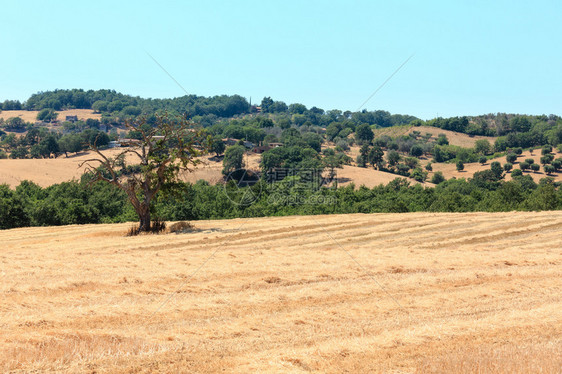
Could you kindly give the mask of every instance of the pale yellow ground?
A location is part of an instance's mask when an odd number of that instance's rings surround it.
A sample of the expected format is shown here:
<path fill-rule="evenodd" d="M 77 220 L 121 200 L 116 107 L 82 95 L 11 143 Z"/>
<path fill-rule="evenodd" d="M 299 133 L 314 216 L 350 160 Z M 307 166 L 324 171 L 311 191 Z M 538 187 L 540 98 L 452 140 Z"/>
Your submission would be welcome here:
<path fill-rule="evenodd" d="M 346 165 L 341 169 L 336 169 L 336 173 L 339 186 L 345 186 L 351 183 L 354 183 L 356 187 L 365 186 L 371 188 L 382 184 L 385 185 L 397 178 L 405 178 L 402 176 L 387 172 L 375 170 L 373 167 L 362 168 L 350 165 Z M 420 183 L 411 178 L 406 178 L 412 185 Z M 434 185 L 426 181 L 423 185 L 429 187 L 433 187 Z"/>
<path fill-rule="evenodd" d="M 245 219 L 194 222 L 199 232 L 153 236 L 123 237 L 130 224 L 29 228 L 0 231 L 0 372 L 86 372 L 90 373 L 223 372 L 247 373 L 254 372 L 404 372 L 559 373 L 562 363 L 562 212 L 536 213 L 458 214 L 387 214 Z"/>
<path fill-rule="evenodd" d="M 437 138 L 439 134 L 444 134 L 446 135 L 450 145 L 454 145 L 467 148 L 474 148 L 476 140 L 488 140 L 491 145 L 493 146 L 497 138 L 498 137 L 477 136 L 473 136 L 461 133 L 441 129 L 436 127 L 424 126 L 417 127 L 412 127 L 405 133 L 408 134 L 414 131 L 419 131 L 423 136 L 427 133 L 431 133 L 434 138 Z"/>
<path fill-rule="evenodd" d="M 24 180 L 29 180 L 34 182 L 43 187 L 58 183 L 75 179 L 79 179 L 84 172 L 84 168 L 79 168 L 80 163 L 95 156 L 93 152 L 83 152 L 78 154 L 69 154 L 69 158 L 62 155 L 55 159 L 0 159 L 0 184 L 6 183 L 14 188 Z M 209 156 L 201 158 L 201 162 L 193 172 L 185 172 L 181 174 L 181 179 L 185 181 L 194 183 L 198 180 L 203 179 L 208 181 L 213 184 L 222 180 L 222 161 L 213 161 Z M 248 154 L 245 158 L 246 163 L 254 169 L 259 168 L 260 155 L 252 154 Z M 110 149 L 102 152 L 109 157 L 114 157 L 123 149 Z M 132 163 L 139 163 L 133 156 L 128 159 Z"/>
<path fill-rule="evenodd" d="M 408 178 L 400 175 L 388 172 L 376 170 L 371 166 L 364 168 L 358 167 L 356 161 L 360 153 L 360 146 L 354 145 L 348 150 L 347 155 L 352 158 L 352 165 L 345 165 L 341 168 L 335 170 L 339 186 L 345 186 L 354 183 L 356 187 L 364 186 L 371 188 L 381 185 L 385 185 L 397 178 L 405 178 L 412 184 L 420 184 L 412 178 Z M 427 158 L 423 157 L 420 160 L 420 165 L 425 165 L 427 162 Z M 426 181 L 423 185 L 429 187 L 434 186 L 434 185 Z M 384 152 L 384 158 L 386 161 L 386 156 L 388 152 Z M 334 145 L 330 143 L 329 147 L 334 147 Z M 377 129 L 381 131 L 385 129 Z"/>
<path fill-rule="evenodd" d="M 69 110 L 57 111 L 58 115 L 57 120 L 61 122 L 65 121 L 66 116 L 70 116 L 74 115 L 78 116 L 78 120 L 85 120 L 89 118 L 96 119 L 101 119 L 101 113 L 94 113 L 94 111 L 89 109 L 73 109 Z M 26 122 L 35 123 L 37 120 L 37 115 L 40 111 L 13 110 L 8 111 L 0 111 L 0 118 L 3 118 L 5 120 L 12 117 L 18 117 L 22 118 Z"/>
<path fill-rule="evenodd" d="M 490 160 L 485 164 L 483 165 L 479 163 L 464 163 L 464 170 L 460 172 L 456 170 L 456 163 L 432 163 L 433 172 L 442 171 L 442 172 L 446 179 L 454 178 L 471 178 L 475 172 L 490 169 L 491 162 L 498 161 L 502 166 L 507 162 L 505 156 Z M 544 172 L 542 164 L 540 165 L 541 151 L 540 149 L 534 150 L 532 154 L 528 150 L 522 153 L 513 165 L 514 170 L 519 168 L 519 163 L 524 161 L 529 158 L 533 158 L 535 163 L 539 164 L 541 168 L 539 172 L 535 172 L 528 170 L 523 174 L 529 175 L 537 182 L 546 177 L 550 177 L 557 181 L 562 181 L 562 173 L 559 172 L 548 175 Z M 555 158 L 562 157 L 562 154 L 555 149 L 553 151 Z M 505 180 L 511 180 L 510 172 L 506 173 Z"/>
<path fill-rule="evenodd" d="M 437 138 L 439 134 L 445 134 L 449 140 L 449 144 L 469 148 L 474 147 L 476 140 L 485 139 L 489 141 L 492 146 L 497 139 L 496 137 L 478 136 L 473 136 L 429 126 L 417 126 L 419 127 L 405 125 L 407 126 L 396 126 L 376 129 L 374 132 L 375 138 L 386 135 L 392 137 L 396 137 L 410 134 L 414 131 L 418 131 L 422 136 L 428 133 L 432 134 L 433 139 Z"/>

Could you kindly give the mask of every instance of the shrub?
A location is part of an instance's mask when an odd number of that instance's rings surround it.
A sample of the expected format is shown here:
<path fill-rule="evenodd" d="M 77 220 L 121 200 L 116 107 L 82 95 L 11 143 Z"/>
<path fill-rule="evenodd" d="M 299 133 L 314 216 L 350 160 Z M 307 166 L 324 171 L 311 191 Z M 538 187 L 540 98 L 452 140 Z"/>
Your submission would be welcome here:
<path fill-rule="evenodd" d="M 552 152 L 552 147 L 549 145 L 545 145 L 541 150 L 541 154 L 544 155 L 548 154 Z"/>
<path fill-rule="evenodd" d="M 50 122 L 56 120 L 56 119 L 58 115 L 53 109 L 42 109 L 37 115 L 37 120 L 41 121 Z"/>
<path fill-rule="evenodd" d="M 439 172 L 434 173 L 433 177 L 432 175 L 431 183 L 435 184 L 439 184 L 445 181 L 445 179 L 442 173 L 443 172 L 437 171 Z"/>
<path fill-rule="evenodd" d="M 555 167 L 552 165 L 548 164 L 544 166 L 544 170 L 547 174 L 551 174 L 551 173 L 555 172 Z"/>
<path fill-rule="evenodd" d="M 348 151 L 350 148 L 347 140 L 343 139 L 339 139 L 341 140 L 337 140 L 336 145 L 336 149 L 337 147 L 341 148 L 342 151 Z"/>
<path fill-rule="evenodd" d="M 194 227 L 190 222 L 185 221 L 181 221 L 173 224 L 168 229 L 170 233 L 177 233 L 175 234 L 186 233 L 191 231 L 195 228 Z"/>
<path fill-rule="evenodd" d="M 511 177 L 513 178 L 518 177 L 523 175 L 523 173 L 521 169 L 514 169 L 511 173 Z"/>
<path fill-rule="evenodd" d="M 516 160 L 517 159 L 517 155 L 513 153 L 508 153 L 506 156 L 506 161 L 509 163 L 514 163 Z"/>
<path fill-rule="evenodd" d="M 386 148 L 391 140 L 392 139 L 388 136 L 383 136 L 376 138 L 374 141 L 374 145 L 382 148 Z"/>
<path fill-rule="evenodd" d="M 401 157 L 399 153 L 393 150 L 393 151 L 388 152 L 386 156 L 388 162 L 391 167 L 394 166 L 400 161 Z"/>
<path fill-rule="evenodd" d="M 404 162 L 410 169 L 414 169 L 418 167 L 419 163 L 419 161 L 417 158 L 413 157 L 406 157 L 404 160 Z"/>
<path fill-rule="evenodd" d="M 138 227 L 139 226 L 134 225 L 130 227 L 126 234 L 126 236 L 135 236 L 139 235 L 140 231 Z"/>
<path fill-rule="evenodd" d="M 420 168 L 415 168 L 411 173 L 411 175 L 410 176 L 415 180 L 422 183 L 427 179 L 427 172 L 425 172 Z"/>
<path fill-rule="evenodd" d="M 509 163 L 505 163 L 503 166 L 503 167 L 506 172 L 510 172 L 508 171 L 512 170 L 513 166 L 513 164 Z"/>
<path fill-rule="evenodd" d="M 446 135 L 444 134 L 439 134 L 437 139 L 436 141 L 438 145 L 448 145 L 449 143 L 449 142 Z"/>
<path fill-rule="evenodd" d="M 499 162 L 495 161 L 491 163 L 491 170 L 497 178 L 501 179 L 503 174 L 503 168 Z"/>
<path fill-rule="evenodd" d="M 530 167 L 534 172 L 538 172 L 540 169 L 540 165 L 538 164 L 534 164 L 536 163 L 532 164 L 531 163 Z"/>
<path fill-rule="evenodd" d="M 483 165 L 488 161 L 486 160 L 488 160 L 486 156 L 481 156 L 479 159 L 479 163 Z"/>
<path fill-rule="evenodd" d="M 415 157 L 419 157 L 423 155 L 423 149 L 420 145 L 416 144 L 410 148 L 410 155 Z"/>
<path fill-rule="evenodd" d="M 410 169 L 408 165 L 403 164 L 399 164 L 398 163 L 396 172 L 400 175 L 405 176 L 410 176 L 409 171 Z"/>
<path fill-rule="evenodd" d="M 484 139 L 476 140 L 474 149 L 476 153 L 479 153 L 484 155 L 489 153 L 492 147 L 488 140 Z"/>
<path fill-rule="evenodd" d="M 158 219 L 156 219 L 152 221 L 151 226 L 149 231 L 141 231 L 139 227 L 135 225 L 130 228 L 127 233 L 126 236 L 136 236 L 142 233 L 151 234 L 158 234 L 165 231 L 166 227 L 166 225 L 165 221 L 162 221 Z"/>
<path fill-rule="evenodd" d="M 358 155 L 356 159 L 357 166 L 360 167 L 366 167 L 366 163 L 365 158 L 363 155 Z"/>
<path fill-rule="evenodd" d="M 464 163 L 461 161 L 457 161 L 456 166 L 457 171 L 461 171 L 464 170 Z"/>
<path fill-rule="evenodd" d="M 151 230 L 152 233 L 157 234 L 161 232 L 165 231 L 166 227 L 166 222 L 159 219 L 156 219 L 152 221 Z"/>
<path fill-rule="evenodd" d="M 553 156 L 550 154 L 546 155 L 545 155 L 540 158 L 540 163 L 543 165 L 549 164 L 552 160 L 549 156 Z"/>

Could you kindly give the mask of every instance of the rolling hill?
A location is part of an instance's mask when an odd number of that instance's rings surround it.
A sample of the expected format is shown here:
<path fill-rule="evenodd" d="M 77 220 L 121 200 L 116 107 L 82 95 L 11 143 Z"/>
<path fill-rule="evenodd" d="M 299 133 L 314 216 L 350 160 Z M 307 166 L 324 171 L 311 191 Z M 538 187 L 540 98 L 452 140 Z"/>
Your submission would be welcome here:
<path fill-rule="evenodd" d="M 99 120 L 101 118 L 101 114 L 97 113 L 90 109 L 73 109 L 67 110 L 57 111 L 58 117 L 57 119 L 60 121 L 64 121 L 67 116 L 77 116 L 79 120 L 85 120 L 90 118 Z M 7 110 L 5 111 L 0 111 L 0 118 L 3 118 L 5 120 L 12 117 L 19 117 L 26 122 L 35 123 L 37 120 L 37 115 L 40 111 L 16 110 Z"/>

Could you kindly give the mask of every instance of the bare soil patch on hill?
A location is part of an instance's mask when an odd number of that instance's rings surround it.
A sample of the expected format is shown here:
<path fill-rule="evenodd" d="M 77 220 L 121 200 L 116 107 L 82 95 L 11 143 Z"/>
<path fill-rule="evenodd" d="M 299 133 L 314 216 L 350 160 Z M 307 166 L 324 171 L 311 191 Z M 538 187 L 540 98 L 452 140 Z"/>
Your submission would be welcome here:
<path fill-rule="evenodd" d="M 492 146 L 497 139 L 496 137 L 478 136 L 473 136 L 448 130 L 444 130 L 436 127 L 426 126 L 420 126 L 418 127 L 412 127 L 405 133 L 406 135 L 411 133 L 414 131 L 419 131 L 423 135 L 426 133 L 430 133 L 435 138 L 437 138 L 439 134 L 445 134 L 449 140 L 449 144 L 467 148 L 473 148 L 476 141 L 484 139 L 489 141 Z"/>
<path fill-rule="evenodd" d="M 58 115 L 57 119 L 61 122 L 65 120 L 66 116 L 77 116 L 79 120 L 85 120 L 90 118 L 95 119 L 101 119 L 101 113 L 94 113 L 94 111 L 89 109 L 73 109 L 69 110 L 57 111 Z M 22 118 L 26 122 L 35 123 L 37 120 L 37 115 L 40 111 L 13 110 L 7 111 L 0 111 L 0 118 L 3 118 L 5 120 L 12 117 L 18 117 Z"/>
<path fill-rule="evenodd" d="M 490 168 L 490 163 L 495 161 L 499 162 L 502 166 L 507 162 L 505 156 L 490 160 L 485 164 L 483 165 L 479 163 L 464 163 L 464 170 L 460 172 L 456 170 L 456 164 L 452 163 L 432 163 L 433 172 L 441 171 L 446 179 L 455 178 L 466 178 L 464 179 L 472 178 L 475 172 L 482 171 Z M 556 181 L 562 181 L 562 173 L 559 172 L 548 175 L 544 172 L 542 164 L 539 172 L 534 172 L 530 170 L 525 171 L 524 174 L 532 177 L 534 181 L 538 183 L 543 178 L 548 177 L 552 178 Z M 513 169 L 519 169 L 519 163 L 524 161 L 529 158 L 533 159 L 535 163 L 540 164 L 541 153 L 540 149 L 532 151 L 526 151 L 521 154 L 513 165 Z M 558 152 L 554 149 L 553 151 L 555 158 L 562 157 L 562 153 Z M 511 180 L 511 174 L 506 172 L 505 180 Z"/>

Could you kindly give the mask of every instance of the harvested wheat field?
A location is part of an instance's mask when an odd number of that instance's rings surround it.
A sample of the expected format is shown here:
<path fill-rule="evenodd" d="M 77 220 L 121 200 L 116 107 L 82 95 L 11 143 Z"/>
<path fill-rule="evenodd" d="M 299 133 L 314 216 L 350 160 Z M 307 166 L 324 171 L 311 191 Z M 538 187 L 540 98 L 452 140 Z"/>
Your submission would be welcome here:
<path fill-rule="evenodd" d="M 31 181 L 43 187 L 47 187 L 51 185 L 75 179 L 79 180 L 86 169 L 78 167 L 81 163 L 96 156 L 92 151 L 86 151 L 76 154 L 69 154 L 69 158 L 62 155 L 57 158 L 39 159 L 0 159 L 0 184 L 7 184 L 14 188 L 19 185 L 22 181 L 27 180 Z M 201 157 L 201 162 L 193 172 L 180 173 L 180 177 L 183 181 L 194 183 L 201 179 L 203 179 L 213 184 L 222 181 L 222 161 L 214 161 L 207 157 Z M 255 169 L 259 169 L 259 164 L 260 156 L 255 154 L 250 154 L 245 157 L 246 164 Z M 107 157 L 114 157 L 124 150 L 120 148 L 115 148 L 102 151 Z M 131 156 L 128 160 L 133 164 L 138 162 L 138 158 Z"/>
<path fill-rule="evenodd" d="M 65 121 L 66 116 L 77 116 L 79 120 L 85 120 L 90 118 L 95 119 L 101 119 L 101 114 L 89 109 L 71 109 L 69 110 L 55 111 L 58 115 L 57 119 L 61 122 Z M 7 119 L 13 117 L 19 117 L 23 120 L 27 122 L 35 123 L 37 120 L 37 116 L 39 111 L 15 110 L 9 110 L 5 111 L 0 111 L 0 118 Z"/>
<path fill-rule="evenodd" d="M 470 148 L 474 147 L 477 140 L 488 140 L 492 146 L 497 139 L 497 137 L 479 136 L 475 135 L 475 136 L 457 132 L 441 129 L 436 127 L 426 126 L 419 126 L 417 127 L 412 127 L 405 133 L 406 135 L 415 131 L 419 131 L 423 135 L 429 132 L 435 138 L 437 138 L 439 134 L 445 134 L 448 139 L 450 144 L 463 147 Z"/>
<path fill-rule="evenodd" d="M 437 127 L 425 126 L 418 126 L 405 125 L 401 126 L 395 126 L 380 128 L 373 130 L 375 139 L 386 135 L 394 138 L 396 137 L 408 135 L 416 131 L 423 135 L 428 133 L 432 135 L 433 138 L 437 138 L 439 134 L 446 134 L 450 144 L 463 147 L 470 148 L 474 147 L 476 141 L 483 139 L 488 140 L 493 145 L 497 138 L 498 137 L 479 136 L 475 136 L 443 129 Z"/>
<path fill-rule="evenodd" d="M 160 372 L 410 372 L 561 373 L 562 360 L 562 212 L 512 213 L 490 214 L 387 214 L 265 218 L 194 222 L 196 229 L 188 233 L 130 237 L 123 236 L 131 224 L 28 228 L 0 231 L 0 372 L 32 372 L 149 373 Z"/>
<path fill-rule="evenodd" d="M 336 174 L 339 186 L 345 186 L 354 183 L 357 188 L 361 186 L 372 188 L 381 185 L 381 184 L 386 185 L 397 178 L 404 178 L 408 180 L 412 185 L 421 183 L 411 178 L 407 178 L 393 173 L 376 170 L 371 167 L 363 168 L 349 165 L 345 165 L 340 169 L 336 169 Z M 433 187 L 436 185 L 426 182 L 421 184 L 428 187 Z"/>

